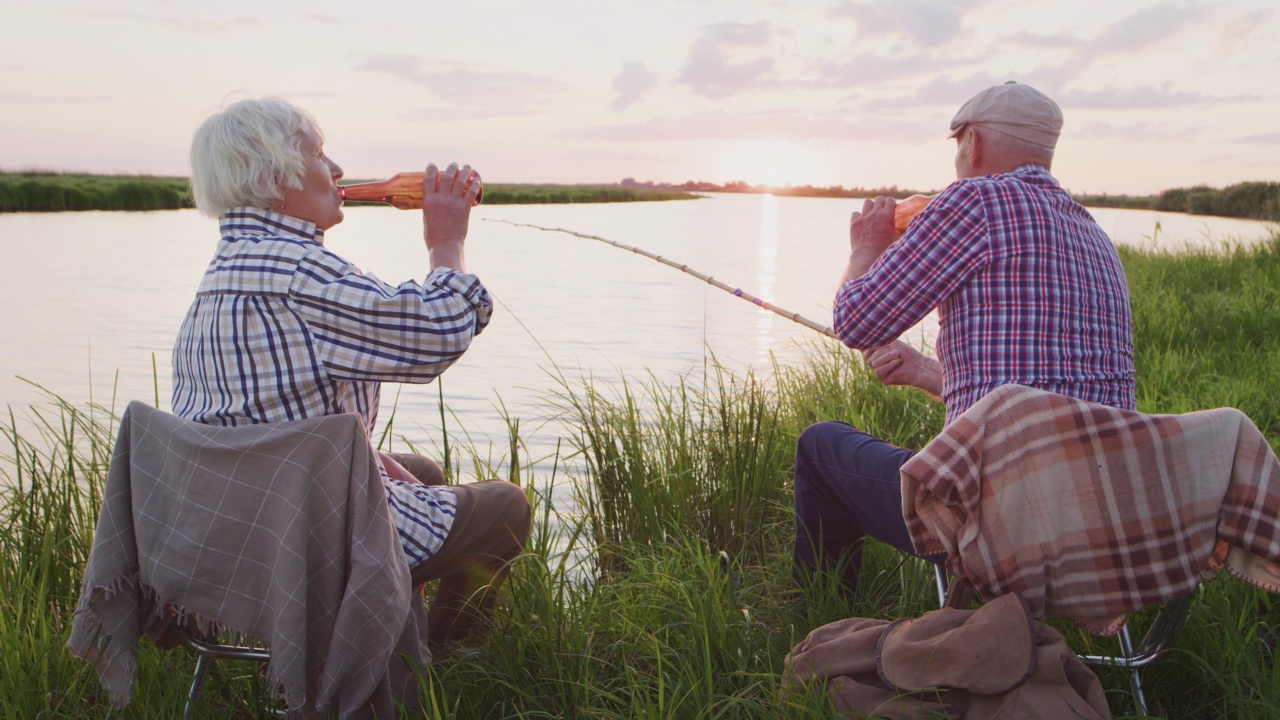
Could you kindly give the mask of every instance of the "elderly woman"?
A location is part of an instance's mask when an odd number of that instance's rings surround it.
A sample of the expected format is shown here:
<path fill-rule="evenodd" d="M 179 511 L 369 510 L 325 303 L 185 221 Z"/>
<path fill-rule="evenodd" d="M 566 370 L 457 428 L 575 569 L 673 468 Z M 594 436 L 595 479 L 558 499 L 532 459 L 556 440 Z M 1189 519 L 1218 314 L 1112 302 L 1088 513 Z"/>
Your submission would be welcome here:
<path fill-rule="evenodd" d="M 424 182 L 423 231 L 431 267 L 424 280 L 388 285 L 325 248 L 324 233 L 344 219 L 336 182 L 344 173 L 324 152 L 323 136 L 313 116 L 281 99 L 249 99 L 231 105 L 206 120 L 195 134 L 191 153 L 193 197 L 200 212 L 220 220 L 221 240 L 176 339 L 173 357 L 173 412 L 192 421 L 222 426 L 267 423 L 341 413 L 358 413 L 368 433 L 374 430 L 382 381 L 428 383 L 458 359 L 491 318 L 492 300 L 476 276 L 466 273 L 464 255 L 469 213 L 481 184 L 470 167 L 428 165 Z M 532 514 L 522 489 L 501 480 L 448 487 L 437 463 L 424 457 L 378 453 L 390 513 L 415 583 L 441 579 L 428 619 L 430 640 L 440 643 L 483 628 L 498 584 L 527 539 Z"/>

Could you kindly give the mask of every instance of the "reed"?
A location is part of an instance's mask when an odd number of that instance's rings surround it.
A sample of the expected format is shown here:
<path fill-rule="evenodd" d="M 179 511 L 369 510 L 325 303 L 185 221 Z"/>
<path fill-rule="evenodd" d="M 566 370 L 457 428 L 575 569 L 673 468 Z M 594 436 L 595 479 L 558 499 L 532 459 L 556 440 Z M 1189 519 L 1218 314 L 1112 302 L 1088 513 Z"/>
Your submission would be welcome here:
<path fill-rule="evenodd" d="M 176 209 L 192 206 L 187 178 L 128 175 L 98 175 L 66 173 L 27 172 L 23 173 L 0 173 L 0 212 L 40 212 L 102 210 L 125 210 L 142 211 Z"/>

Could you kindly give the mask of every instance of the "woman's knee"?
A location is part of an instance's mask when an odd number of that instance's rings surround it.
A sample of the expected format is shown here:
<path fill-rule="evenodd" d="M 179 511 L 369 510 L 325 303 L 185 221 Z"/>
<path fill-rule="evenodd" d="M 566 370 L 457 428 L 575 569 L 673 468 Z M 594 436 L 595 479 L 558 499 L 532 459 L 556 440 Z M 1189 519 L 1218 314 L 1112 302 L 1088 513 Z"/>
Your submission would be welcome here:
<path fill-rule="evenodd" d="M 532 509 L 524 489 L 510 482 L 498 480 L 491 480 L 466 486 L 479 490 L 475 503 L 493 518 L 493 525 L 498 528 L 505 527 L 510 540 L 514 555 L 522 551 L 531 531 L 532 521 Z"/>
<path fill-rule="evenodd" d="M 508 526 L 522 547 L 527 540 L 531 530 L 532 522 L 532 509 L 525 490 L 519 486 L 505 481 L 494 481 L 501 483 L 502 488 L 500 494 L 503 506 L 506 510 L 504 517 Z"/>
<path fill-rule="evenodd" d="M 446 485 L 446 479 L 443 470 L 437 461 L 425 456 L 407 453 L 385 453 L 407 470 L 417 480 L 426 485 L 437 486 Z"/>

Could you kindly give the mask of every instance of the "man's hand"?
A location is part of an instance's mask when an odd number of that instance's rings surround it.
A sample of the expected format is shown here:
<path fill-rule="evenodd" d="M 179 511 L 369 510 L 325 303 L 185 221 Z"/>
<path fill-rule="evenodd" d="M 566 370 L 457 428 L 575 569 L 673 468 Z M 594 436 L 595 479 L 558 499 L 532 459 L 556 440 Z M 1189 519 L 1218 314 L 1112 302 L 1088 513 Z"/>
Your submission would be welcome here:
<path fill-rule="evenodd" d="M 464 246 L 469 224 L 469 215 L 480 187 L 479 176 L 468 164 L 459 169 L 456 163 L 450 163 L 442 173 L 434 164 L 429 164 L 424 172 L 423 191 L 423 209 L 424 238 L 431 257 L 432 268 L 446 267 L 465 272 Z"/>
<path fill-rule="evenodd" d="M 905 385 L 918 388 L 939 399 L 942 393 L 942 379 L 941 366 L 937 360 L 927 357 L 911 346 L 898 339 L 887 345 L 868 349 L 863 352 L 864 360 L 873 370 L 880 381 L 887 385 Z"/>
<path fill-rule="evenodd" d="M 850 238 L 851 254 L 842 285 L 864 274 L 886 249 L 898 236 L 894 226 L 894 211 L 896 199 L 881 196 L 864 202 L 863 211 L 852 213 L 850 221 Z"/>

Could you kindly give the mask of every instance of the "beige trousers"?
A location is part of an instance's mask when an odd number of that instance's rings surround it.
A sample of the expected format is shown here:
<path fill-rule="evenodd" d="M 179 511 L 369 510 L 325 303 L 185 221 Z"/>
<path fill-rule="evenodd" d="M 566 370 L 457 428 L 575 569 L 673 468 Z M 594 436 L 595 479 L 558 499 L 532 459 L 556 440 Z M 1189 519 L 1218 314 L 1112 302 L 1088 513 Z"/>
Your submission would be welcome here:
<path fill-rule="evenodd" d="M 428 634 L 430 641 L 437 644 L 459 639 L 470 633 L 483 633 L 489 624 L 491 610 L 497 591 L 510 569 L 510 563 L 522 552 L 531 528 L 531 509 L 524 491 L 518 486 L 505 481 L 494 480 L 451 486 L 457 497 L 457 509 L 453 525 L 440 550 L 425 562 L 409 570 L 415 586 L 439 578 L 440 583 L 428 614 Z M 444 484 L 443 472 L 434 460 L 417 455 L 383 452 L 384 457 L 389 456 L 425 484 Z"/>

